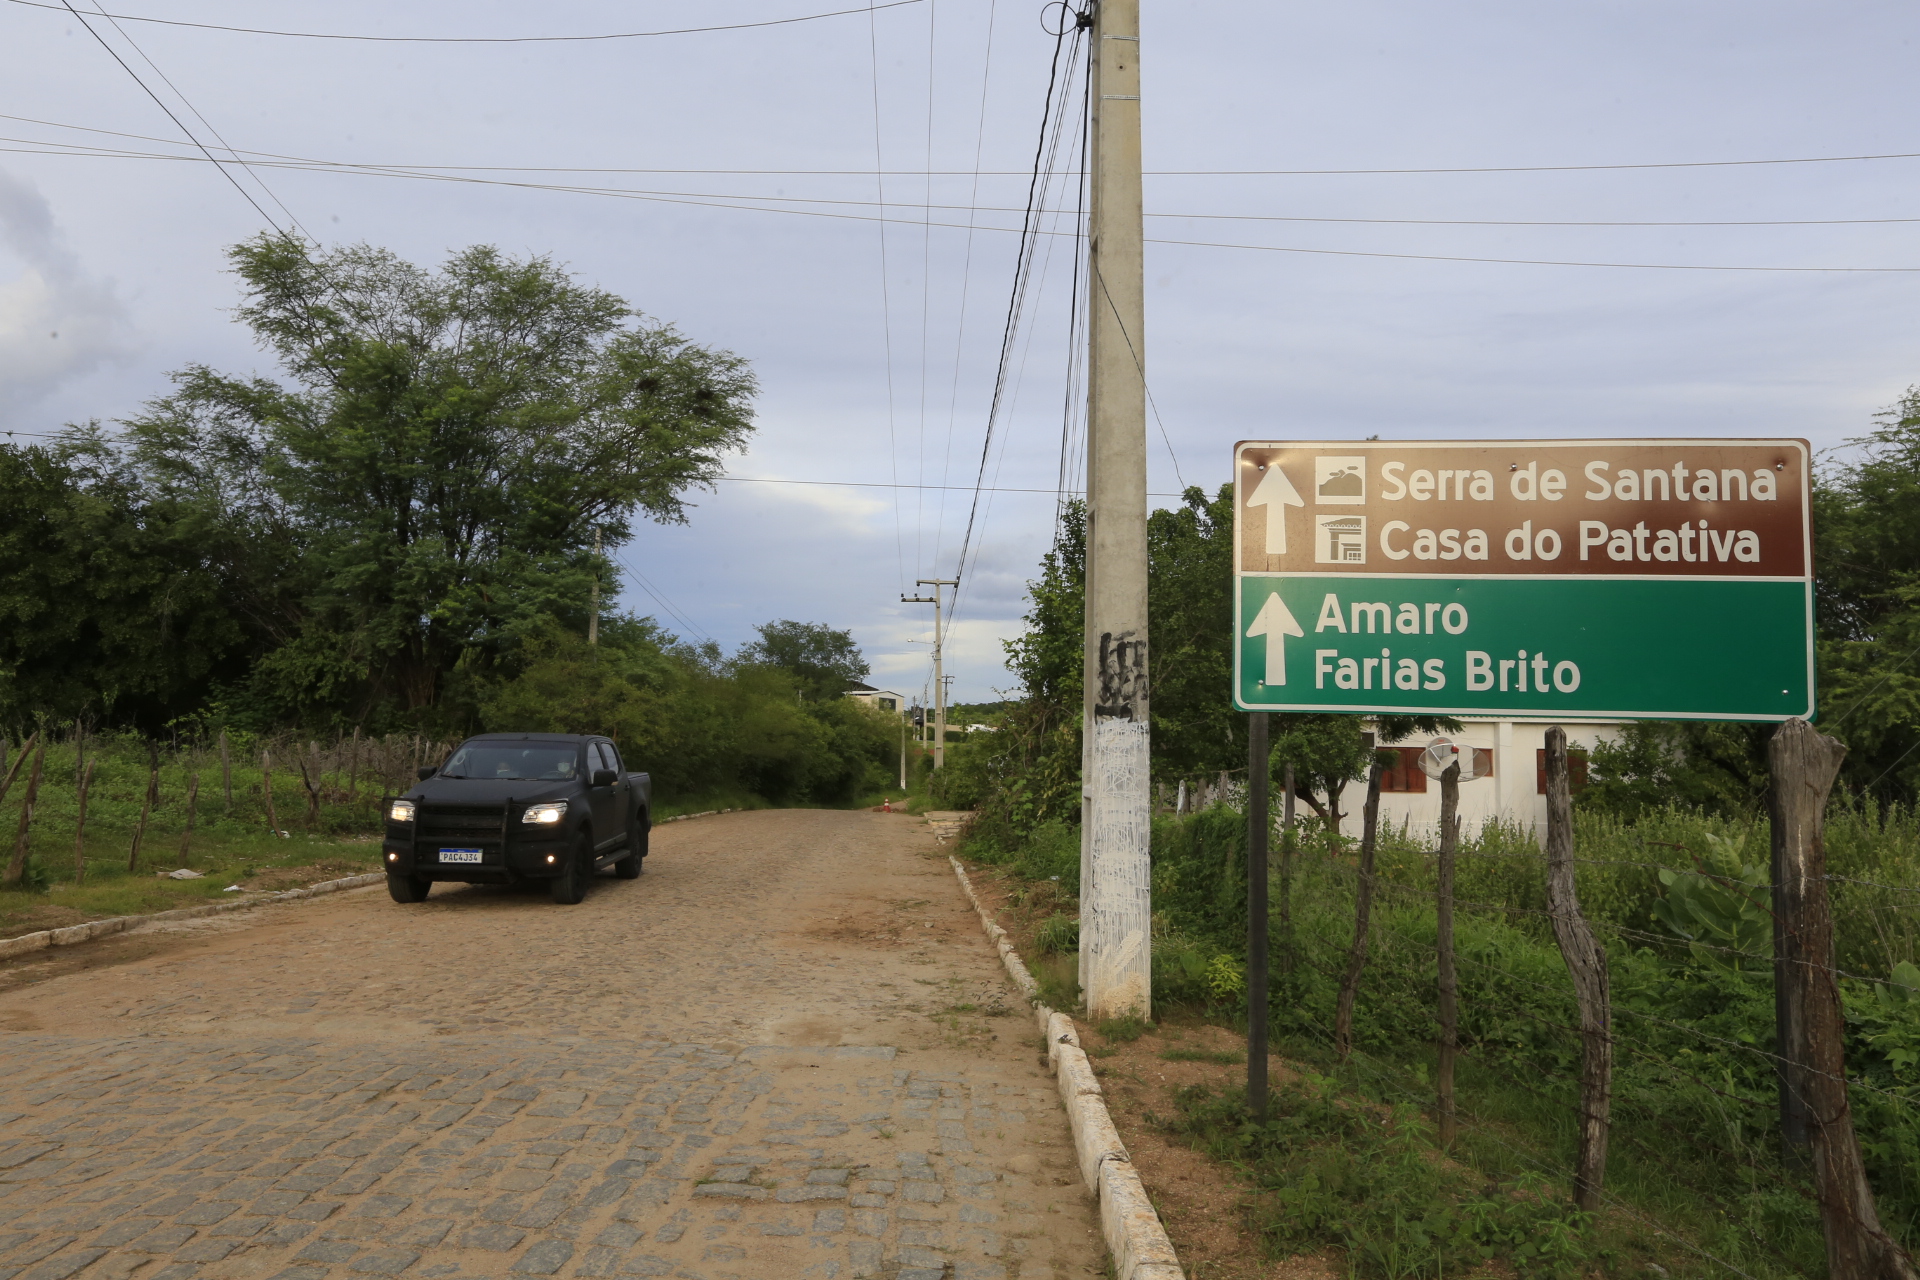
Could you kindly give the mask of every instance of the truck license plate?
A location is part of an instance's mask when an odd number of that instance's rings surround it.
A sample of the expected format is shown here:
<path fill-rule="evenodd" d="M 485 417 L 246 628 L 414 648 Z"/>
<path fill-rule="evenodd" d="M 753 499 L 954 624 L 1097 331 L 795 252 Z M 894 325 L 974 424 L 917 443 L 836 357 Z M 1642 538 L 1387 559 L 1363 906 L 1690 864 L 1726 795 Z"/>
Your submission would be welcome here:
<path fill-rule="evenodd" d="M 482 854 L 479 848 L 441 848 L 439 860 L 443 863 L 464 863 L 477 864 L 482 861 Z"/>

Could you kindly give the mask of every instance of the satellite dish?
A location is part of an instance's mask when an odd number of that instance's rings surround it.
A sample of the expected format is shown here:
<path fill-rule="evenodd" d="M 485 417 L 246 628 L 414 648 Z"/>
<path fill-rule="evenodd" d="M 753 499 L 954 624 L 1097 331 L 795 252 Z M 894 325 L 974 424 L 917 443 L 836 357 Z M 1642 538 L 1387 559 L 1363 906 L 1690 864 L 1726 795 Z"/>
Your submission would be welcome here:
<path fill-rule="evenodd" d="M 1463 782 L 1481 777 L 1490 771 L 1491 754 L 1468 747 L 1463 747 L 1445 738 L 1436 738 L 1418 755 L 1419 768 L 1430 778 L 1439 779 L 1448 767 L 1457 763 L 1459 767 L 1458 779 Z"/>

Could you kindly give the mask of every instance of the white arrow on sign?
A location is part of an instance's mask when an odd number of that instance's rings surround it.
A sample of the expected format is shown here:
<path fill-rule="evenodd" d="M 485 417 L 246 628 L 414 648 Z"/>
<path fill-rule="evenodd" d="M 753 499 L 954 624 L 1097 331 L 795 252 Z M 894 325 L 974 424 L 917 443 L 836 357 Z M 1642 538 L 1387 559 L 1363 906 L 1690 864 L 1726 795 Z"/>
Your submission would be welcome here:
<path fill-rule="evenodd" d="M 1304 503 L 1279 465 L 1272 462 L 1248 500 L 1249 507 L 1266 506 L 1266 553 L 1270 555 L 1284 554 L 1286 547 L 1284 508 L 1288 506 L 1303 507 Z"/>
<path fill-rule="evenodd" d="M 1246 633 L 1248 637 L 1265 635 L 1266 639 L 1265 683 L 1270 686 L 1285 686 L 1286 676 L 1284 638 L 1290 636 L 1304 638 L 1304 632 L 1284 603 L 1279 593 L 1275 591 L 1270 594 Z"/>

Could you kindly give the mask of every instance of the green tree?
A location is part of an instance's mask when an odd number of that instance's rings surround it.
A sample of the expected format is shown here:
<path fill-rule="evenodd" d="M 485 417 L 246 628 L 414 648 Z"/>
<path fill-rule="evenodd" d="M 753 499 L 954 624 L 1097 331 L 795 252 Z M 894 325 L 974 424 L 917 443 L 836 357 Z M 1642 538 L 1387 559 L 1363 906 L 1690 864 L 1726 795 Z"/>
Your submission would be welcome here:
<path fill-rule="evenodd" d="M 0 628 L 0 718 L 16 724 L 38 715 L 140 722 L 153 729 L 203 697 L 222 664 L 246 639 L 245 623 L 185 528 L 145 502 L 123 476 L 96 467 L 94 458 L 57 449 L 0 447 Z"/>
<path fill-rule="evenodd" d="M 1247 766 L 1246 716 L 1232 707 L 1232 562 L 1233 497 L 1230 483 L 1209 499 L 1198 486 L 1186 488 L 1179 508 L 1155 510 L 1148 518 L 1149 582 L 1149 661 L 1151 681 L 1152 749 L 1156 773 L 1179 778 Z"/>
<path fill-rule="evenodd" d="M 1856 459 L 1825 467 L 1815 494 L 1816 590 L 1820 626 L 1819 667 L 1822 730 L 1840 738 L 1850 747 L 1842 777 L 1857 788 L 1870 789 L 1885 799 L 1910 801 L 1920 789 L 1920 386 L 1876 416 L 1877 428 L 1855 443 L 1862 451 Z"/>
<path fill-rule="evenodd" d="M 804 696 L 817 701 L 837 699 L 869 673 L 870 668 L 848 630 L 837 630 L 821 624 L 780 620 L 756 626 L 759 638 L 742 647 L 736 659 L 743 664 L 768 667 L 788 673 Z"/>
<path fill-rule="evenodd" d="M 611 293 L 583 285 L 545 256 L 514 260 L 485 245 L 460 251 L 434 272 L 364 244 L 318 254 L 292 239 L 263 235 L 229 254 L 246 294 L 238 314 L 281 365 L 287 381 L 231 377 L 197 365 L 175 375 L 175 390 L 129 422 L 125 461 L 158 500 L 191 512 L 272 641 L 252 673 L 251 692 L 264 719 L 359 721 L 391 706 L 420 719 L 436 707 L 454 670 L 495 672 L 521 639 L 549 617 L 580 628 L 593 579 L 608 567 L 590 552 L 596 528 L 615 548 L 629 537 L 635 517 L 683 521 L 685 492 L 719 476 L 722 456 L 748 439 L 755 380 L 741 357 L 692 344 L 668 325 L 648 320 Z"/>

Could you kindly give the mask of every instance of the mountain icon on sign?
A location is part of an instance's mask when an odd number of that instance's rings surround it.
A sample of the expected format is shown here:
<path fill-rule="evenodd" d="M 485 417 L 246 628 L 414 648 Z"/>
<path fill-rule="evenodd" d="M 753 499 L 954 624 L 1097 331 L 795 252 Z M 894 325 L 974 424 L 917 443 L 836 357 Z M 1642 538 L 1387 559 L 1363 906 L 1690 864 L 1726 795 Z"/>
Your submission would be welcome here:
<path fill-rule="evenodd" d="M 1366 458 L 1354 456 L 1323 456 L 1315 459 L 1314 495 L 1316 503 L 1336 505 L 1356 505 L 1365 502 L 1366 480 Z"/>

